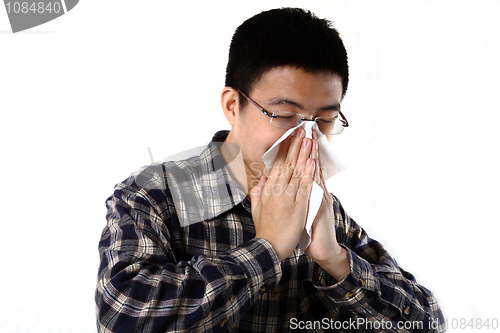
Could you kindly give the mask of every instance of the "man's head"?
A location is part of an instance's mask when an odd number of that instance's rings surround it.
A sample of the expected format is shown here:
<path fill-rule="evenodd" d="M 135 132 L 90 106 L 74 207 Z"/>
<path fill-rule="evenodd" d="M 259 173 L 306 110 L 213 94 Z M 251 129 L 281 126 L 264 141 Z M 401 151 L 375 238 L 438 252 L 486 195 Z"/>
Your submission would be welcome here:
<path fill-rule="evenodd" d="M 348 67 L 346 50 L 338 33 L 327 20 L 317 18 L 313 13 L 297 8 L 283 8 L 266 11 L 256 15 L 247 20 L 236 29 L 231 42 L 227 67 L 225 85 L 237 89 L 249 95 L 255 85 L 261 78 L 264 73 L 275 67 L 287 65 L 302 69 L 307 72 L 318 72 L 323 71 L 338 75 L 342 82 L 342 97 L 346 94 L 348 83 Z M 241 110 L 248 103 L 240 93 L 239 100 Z"/>
<path fill-rule="evenodd" d="M 309 12 L 300 9 L 284 8 L 261 13 L 247 20 L 236 30 L 231 44 L 226 77 L 226 87 L 222 90 L 221 102 L 225 117 L 231 126 L 231 130 L 225 141 L 237 144 L 240 148 L 245 162 L 247 173 L 253 174 L 253 180 L 258 180 L 264 169 L 262 156 L 287 130 L 271 124 L 271 117 L 265 114 L 255 105 L 250 104 L 238 90 L 242 92 L 269 113 L 284 111 L 303 115 L 305 119 L 313 119 L 317 117 L 334 117 L 339 114 L 340 104 L 347 89 L 348 77 L 347 54 L 337 31 L 331 28 L 328 21 L 319 19 Z M 249 184 L 251 188 L 256 184 Z"/>

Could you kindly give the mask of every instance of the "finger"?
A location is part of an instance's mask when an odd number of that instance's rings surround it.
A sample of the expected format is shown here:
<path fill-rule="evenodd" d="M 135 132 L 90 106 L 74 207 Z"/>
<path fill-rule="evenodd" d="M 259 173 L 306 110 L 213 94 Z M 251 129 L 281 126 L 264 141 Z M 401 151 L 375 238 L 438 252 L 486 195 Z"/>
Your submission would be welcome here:
<path fill-rule="evenodd" d="M 321 169 L 321 167 L 319 167 L 319 161 L 317 161 L 317 167 L 318 165 L 317 173 L 319 177 L 319 184 L 323 190 L 324 192 L 324 196 L 327 195 L 329 195 L 329 193 L 326 186 L 326 181 L 324 177 L 324 175 Z"/>
<path fill-rule="evenodd" d="M 312 134 L 313 145 L 312 143 L 312 145 L 311 158 L 316 159 L 320 158 L 319 157 L 319 144 L 317 139 L 317 135 L 314 131 Z"/>
<path fill-rule="evenodd" d="M 251 189 L 249 193 L 252 206 L 256 206 L 260 200 L 260 197 L 265 184 L 266 184 L 267 177 L 263 175 L 260 179 L 258 184 Z"/>
<path fill-rule="evenodd" d="M 304 172 L 298 183 L 291 182 L 290 186 L 296 186 L 297 188 L 296 198 L 296 202 L 301 202 L 306 201 L 308 202 L 312 188 L 313 178 L 315 167 L 315 162 L 312 158 L 308 158 L 306 163 L 306 167 L 304 168 Z"/>
<path fill-rule="evenodd" d="M 305 135 L 305 131 L 301 128 L 298 128 L 295 132 L 294 136 L 291 139 L 289 145 L 288 150 L 284 150 L 279 151 L 277 157 L 275 161 L 275 166 L 280 169 L 278 178 L 279 177 L 278 181 L 282 186 L 286 186 L 290 180 L 293 174 L 295 168 L 297 164 L 297 159 L 301 150 L 302 141 Z"/>
<path fill-rule="evenodd" d="M 312 133 L 312 141 L 313 141 L 312 145 L 311 154 L 311 158 L 315 159 L 317 162 L 319 159 L 319 150 L 318 135 L 314 130 Z M 319 184 L 320 180 L 319 175 L 319 163 L 316 163 L 316 165 L 314 177 L 314 182 L 315 182 Z"/>
<path fill-rule="evenodd" d="M 292 138 L 293 137 L 289 136 L 283 141 L 282 141 L 280 145 L 274 162 L 269 175 L 270 183 L 275 183 L 280 174 L 282 169 L 281 166 L 286 158 L 286 155 L 290 145 Z"/>
<path fill-rule="evenodd" d="M 308 195 L 305 194 L 310 193 L 310 188 L 308 188 L 309 180 L 311 180 L 310 185 L 312 189 L 312 183 L 314 172 L 316 165 L 314 162 L 314 159 L 308 158 L 307 157 L 305 165 L 301 168 L 297 168 L 297 169 L 289 183 L 286 187 L 286 194 L 295 197 L 297 202 L 299 195 L 298 191 L 303 193 L 301 194 L 306 196 L 308 200 Z"/>
<path fill-rule="evenodd" d="M 307 160 L 308 160 L 311 153 L 312 140 L 307 138 L 303 138 L 298 158 L 297 159 L 296 165 L 293 171 L 293 174 L 289 182 L 293 182 L 299 183 L 303 176 L 304 172 L 304 170 L 307 166 Z"/>
<path fill-rule="evenodd" d="M 314 182 L 320 185 L 321 181 L 320 175 L 321 171 L 321 168 L 319 164 L 319 159 L 315 159 L 315 167 L 314 178 Z"/>

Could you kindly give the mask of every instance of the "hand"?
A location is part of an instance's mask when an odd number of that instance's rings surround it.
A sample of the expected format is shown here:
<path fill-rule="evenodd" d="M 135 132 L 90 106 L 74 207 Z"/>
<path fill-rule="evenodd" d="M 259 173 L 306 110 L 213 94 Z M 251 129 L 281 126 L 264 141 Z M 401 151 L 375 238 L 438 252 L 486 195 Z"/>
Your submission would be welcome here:
<path fill-rule="evenodd" d="M 281 144 L 271 171 L 269 177 L 262 176 L 259 182 L 250 192 L 250 198 L 252 206 L 252 215 L 256 231 L 256 238 L 261 238 L 270 242 L 274 249 L 280 261 L 288 257 L 295 249 L 300 239 L 306 220 L 315 167 L 315 161 L 309 157 L 311 153 L 312 140 L 304 137 L 305 131 L 300 128 L 295 131 L 295 135 L 284 140 Z"/>
<path fill-rule="evenodd" d="M 305 251 L 307 255 L 311 257 L 314 261 L 339 281 L 343 279 L 350 271 L 348 256 L 346 250 L 341 247 L 336 240 L 335 225 L 335 221 L 333 209 L 333 200 L 327 189 L 321 168 L 319 167 L 318 144 L 315 133 L 313 133 L 313 145 L 311 157 L 315 159 L 316 166 L 315 181 L 323 188 L 323 198 L 319 209 L 312 226 L 311 239 L 311 243 Z"/>

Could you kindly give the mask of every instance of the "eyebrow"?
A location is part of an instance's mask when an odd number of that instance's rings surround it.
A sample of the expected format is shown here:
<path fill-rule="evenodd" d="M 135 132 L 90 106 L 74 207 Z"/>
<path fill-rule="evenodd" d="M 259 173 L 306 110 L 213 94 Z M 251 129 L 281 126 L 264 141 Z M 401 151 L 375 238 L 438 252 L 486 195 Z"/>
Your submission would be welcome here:
<path fill-rule="evenodd" d="M 268 99 L 268 104 L 271 105 L 282 105 L 287 104 L 292 105 L 302 110 L 305 108 L 302 105 L 297 102 L 286 97 L 276 97 L 269 100 Z M 339 102 L 334 104 L 328 105 L 320 108 L 318 111 L 330 111 L 328 110 L 338 111 L 340 110 L 340 106 Z"/>

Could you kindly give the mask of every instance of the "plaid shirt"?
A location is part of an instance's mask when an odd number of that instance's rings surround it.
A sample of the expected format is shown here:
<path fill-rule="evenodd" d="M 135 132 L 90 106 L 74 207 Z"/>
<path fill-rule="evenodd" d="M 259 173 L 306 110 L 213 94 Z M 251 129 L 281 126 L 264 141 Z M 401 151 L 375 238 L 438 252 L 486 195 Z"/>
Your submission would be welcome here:
<path fill-rule="evenodd" d="M 251 213 L 251 205 L 244 192 L 239 191 L 226 168 L 214 168 L 214 161 L 220 159 L 219 150 L 210 145 L 200 155 L 174 164 L 158 163 L 144 167 L 116 186 L 113 195 L 107 199 L 107 223 L 99 243 L 100 263 L 96 293 L 97 325 L 99 332 L 281 332 L 296 331 L 319 332 L 327 331 L 346 332 L 444 332 L 444 320 L 437 303 L 430 291 L 417 283 L 412 275 L 399 267 L 395 260 L 380 243 L 372 239 L 346 214 L 337 198 L 333 196 L 337 240 L 348 252 L 351 271 L 342 281 L 337 281 L 305 254 L 297 250 L 288 258 L 280 262 L 270 243 L 263 239 L 257 239 Z M 174 166 L 189 172 L 193 170 L 201 170 L 201 177 L 187 180 L 198 195 L 198 200 L 210 210 L 211 219 L 186 225 L 180 224 L 172 193 L 174 189 L 165 186 L 168 172 Z M 214 136 L 212 142 L 223 142 L 229 132 L 221 131 Z M 228 191 L 230 200 L 223 203 L 219 198 L 221 189 Z"/>

